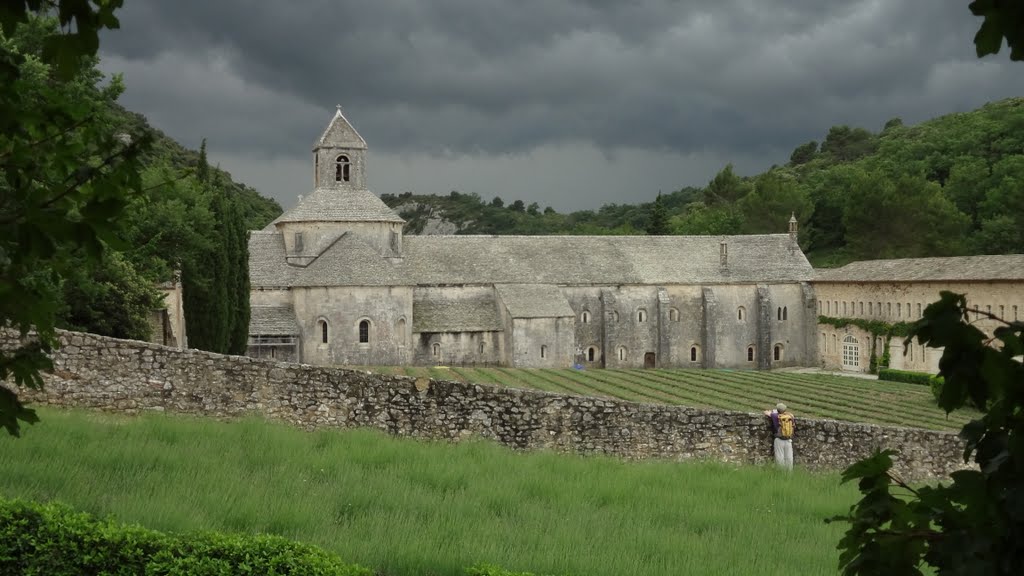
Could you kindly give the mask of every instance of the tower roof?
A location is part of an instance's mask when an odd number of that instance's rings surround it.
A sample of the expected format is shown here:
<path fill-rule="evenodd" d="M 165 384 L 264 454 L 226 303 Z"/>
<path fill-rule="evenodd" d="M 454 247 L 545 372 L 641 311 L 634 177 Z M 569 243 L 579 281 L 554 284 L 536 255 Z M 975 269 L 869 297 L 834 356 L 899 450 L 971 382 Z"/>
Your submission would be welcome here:
<path fill-rule="evenodd" d="M 340 105 L 338 105 L 336 112 L 326 129 L 314 145 L 314 149 L 324 147 L 343 148 L 366 149 L 367 143 L 342 113 Z"/>
<path fill-rule="evenodd" d="M 404 220 L 378 197 L 368 190 L 341 190 L 318 188 L 311 194 L 302 199 L 297 205 L 277 218 L 272 224 L 291 222 L 339 222 L 368 221 L 404 223 Z"/>

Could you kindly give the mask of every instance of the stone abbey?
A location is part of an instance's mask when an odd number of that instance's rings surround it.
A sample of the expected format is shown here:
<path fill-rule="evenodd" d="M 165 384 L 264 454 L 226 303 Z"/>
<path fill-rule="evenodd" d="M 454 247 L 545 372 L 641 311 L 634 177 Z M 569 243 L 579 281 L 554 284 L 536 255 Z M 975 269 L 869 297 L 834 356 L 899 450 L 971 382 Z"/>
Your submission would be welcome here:
<path fill-rule="evenodd" d="M 403 236 L 403 219 L 366 188 L 367 144 L 339 109 L 313 148 L 314 190 L 263 230 L 250 232 L 249 251 L 252 308 L 248 355 L 319 365 L 489 364 L 516 367 L 687 367 L 743 369 L 806 366 L 867 370 L 873 336 L 851 325 L 841 329 L 819 322 L 819 316 L 911 322 L 945 288 L 967 293 L 973 305 L 1011 320 L 1024 311 L 1024 255 L 963 257 L 857 262 L 836 270 L 814 270 L 799 247 L 795 218 L 781 234 L 720 236 Z M 939 355 L 907 348 L 892 339 L 892 367 L 933 371 Z"/>

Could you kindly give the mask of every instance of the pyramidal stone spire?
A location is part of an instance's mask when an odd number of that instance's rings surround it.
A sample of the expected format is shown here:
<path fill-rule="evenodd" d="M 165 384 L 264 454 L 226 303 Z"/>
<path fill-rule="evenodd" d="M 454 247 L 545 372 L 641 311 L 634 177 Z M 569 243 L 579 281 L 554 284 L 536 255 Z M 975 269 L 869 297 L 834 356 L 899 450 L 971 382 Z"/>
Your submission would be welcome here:
<path fill-rule="evenodd" d="M 314 189 L 324 188 L 338 190 L 364 190 L 366 185 L 365 171 L 367 143 L 344 115 L 339 104 L 335 113 L 325 130 L 313 146 L 314 162 Z"/>

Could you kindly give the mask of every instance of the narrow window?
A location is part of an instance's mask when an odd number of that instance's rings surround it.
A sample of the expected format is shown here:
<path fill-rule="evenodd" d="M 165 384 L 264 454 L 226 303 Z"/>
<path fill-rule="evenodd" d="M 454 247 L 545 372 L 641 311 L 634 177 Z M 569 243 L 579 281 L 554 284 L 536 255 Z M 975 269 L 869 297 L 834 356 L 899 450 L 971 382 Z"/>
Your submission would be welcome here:
<path fill-rule="evenodd" d="M 752 347 L 748 347 L 747 350 L 747 361 L 749 362 L 753 362 L 754 360 L 754 348 Z"/>
<path fill-rule="evenodd" d="M 838 351 L 837 344 L 837 335 L 833 333 L 831 336 L 832 336 L 831 341 L 832 339 L 832 352 L 834 353 Z"/>
<path fill-rule="evenodd" d="M 784 306 L 782 312 L 782 320 L 784 320 L 784 321 L 788 320 L 788 307 Z"/>
<path fill-rule="evenodd" d="M 873 315 L 873 303 L 869 301 L 868 304 L 868 316 Z"/>
<path fill-rule="evenodd" d="M 991 315 L 991 305 L 986 305 L 986 310 L 987 314 Z"/>
<path fill-rule="evenodd" d="M 315 188 L 319 186 L 319 155 L 315 153 L 314 158 L 314 186 Z"/>
<path fill-rule="evenodd" d="M 542 345 L 540 350 L 541 358 L 546 358 L 547 349 L 547 345 Z M 481 345 L 481 353 L 482 351 L 482 346 L 484 345 Z"/>
<path fill-rule="evenodd" d="M 911 303 L 907 302 L 906 304 L 906 308 L 905 309 L 907 318 L 911 318 Z"/>
<path fill-rule="evenodd" d="M 833 301 L 833 304 L 834 312 L 837 316 L 839 313 L 839 305 L 838 301 Z"/>
<path fill-rule="evenodd" d="M 692 362 L 696 362 L 697 360 L 698 354 L 698 350 L 696 346 L 692 346 L 690 350 L 690 361 Z"/>
<path fill-rule="evenodd" d="M 400 348 L 406 346 L 406 320 L 402 317 L 398 322 L 396 328 L 397 335 Z"/>
<path fill-rule="evenodd" d="M 882 315 L 883 311 L 882 304 L 881 302 L 876 302 L 877 306 L 876 305 L 878 315 Z"/>
<path fill-rule="evenodd" d="M 436 357 L 439 357 L 440 353 L 440 347 L 439 343 L 434 343 L 432 347 L 432 355 Z"/>
<path fill-rule="evenodd" d="M 916 315 L 917 319 L 922 317 L 922 307 L 921 303 L 917 303 L 916 306 Z"/>
<path fill-rule="evenodd" d="M 618 351 L 618 359 L 623 362 L 626 358 L 626 350 L 624 347 L 620 347 Z"/>
<path fill-rule="evenodd" d="M 321 339 L 322 343 L 328 343 L 328 337 L 329 335 L 328 330 L 328 325 L 326 321 L 322 319 L 318 321 L 321 333 Z"/>
<path fill-rule="evenodd" d="M 588 349 L 588 361 L 593 362 L 595 358 L 595 348 L 591 347 L 589 348 Z"/>
<path fill-rule="evenodd" d="M 892 315 L 892 304 L 893 303 L 889 302 L 885 305 L 887 306 L 887 311 L 886 315 L 889 317 L 893 316 Z"/>
<path fill-rule="evenodd" d="M 845 318 L 848 314 L 847 307 L 847 302 L 845 301 L 843 301 L 843 315 Z"/>
<path fill-rule="evenodd" d="M 860 317 L 864 315 L 864 304 L 861 300 L 858 304 L 859 313 Z"/>
<path fill-rule="evenodd" d="M 303 232 L 296 232 L 294 235 L 294 250 L 297 252 L 303 252 Z"/>
<path fill-rule="evenodd" d="M 781 321 L 782 319 L 782 309 L 783 308 L 779 307 L 777 309 L 777 320 Z"/>
<path fill-rule="evenodd" d="M 351 166 L 349 158 L 345 155 L 339 155 L 336 159 L 336 165 L 335 176 L 336 182 L 346 182 L 350 181 L 350 166 Z"/>
<path fill-rule="evenodd" d="M 909 360 L 911 362 L 913 362 L 914 358 L 914 346 L 912 342 L 908 344 L 908 348 Z"/>
<path fill-rule="evenodd" d="M 999 305 L 999 317 L 1002 319 L 1006 318 L 1005 317 L 1005 309 L 1004 305 Z"/>
<path fill-rule="evenodd" d="M 369 343 L 369 330 L 370 324 L 368 320 L 362 320 L 359 324 L 359 343 Z"/>
<path fill-rule="evenodd" d="M 646 311 L 642 309 L 638 311 L 638 323 L 642 323 L 646 322 Z"/>
<path fill-rule="evenodd" d="M 737 312 L 737 316 L 739 321 L 743 321 L 745 316 L 745 308 L 741 306 L 741 307 L 738 308 Z"/>
<path fill-rule="evenodd" d="M 1018 320 L 1018 308 L 1017 304 L 1012 306 L 1013 316 L 1013 320 L 1016 321 Z"/>
<path fill-rule="evenodd" d="M 902 317 L 902 307 L 901 303 L 897 303 L 897 317 Z"/>
<path fill-rule="evenodd" d="M 781 345 L 775 345 L 774 350 L 774 360 L 776 361 L 780 361 L 782 357 L 782 349 Z"/>
<path fill-rule="evenodd" d="M 822 303 L 821 299 L 818 299 L 817 302 L 817 311 L 818 315 L 821 315 L 822 313 Z"/>
<path fill-rule="evenodd" d="M 680 315 L 679 310 L 675 308 L 671 308 L 669 312 L 669 317 L 670 321 L 679 321 L 680 317 Z"/>
<path fill-rule="evenodd" d="M 583 311 L 581 315 L 581 320 L 583 324 L 588 324 L 590 320 L 590 315 L 589 311 Z"/>
<path fill-rule="evenodd" d="M 479 345 L 479 352 L 480 354 L 484 354 L 485 350 L 485 342 L 481 342 Z M 545 347 L 542 346 L 541 351 L 541 355 L 542 359 L 544 357 L 544 353 Z"/>

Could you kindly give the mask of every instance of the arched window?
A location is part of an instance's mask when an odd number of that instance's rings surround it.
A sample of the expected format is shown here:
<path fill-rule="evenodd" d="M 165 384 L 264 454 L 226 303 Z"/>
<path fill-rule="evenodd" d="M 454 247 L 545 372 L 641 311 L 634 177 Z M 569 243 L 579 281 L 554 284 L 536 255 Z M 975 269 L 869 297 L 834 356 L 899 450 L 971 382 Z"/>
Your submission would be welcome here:
<path fill-rule="evenodd" d="M 776 344 L 774 347 L 774 361 L 781 361 L 783 357 L 783 346 L 780 344 Z"/>
<path fill-rule="evenodd" d="M 396 327 L 396 333 L 398 341 L 400 347 L 404 347 L 406 344 L 406 320 L 402 318 L 397 321 Z"/>
<path fill-rule="evenodd" d="M 694 346 L 692 346 L 690 350 L 690 361 L 692 362 L 696 362 L 698 358 L 698 347 Z"/>
<path fill-rule="evenodd" d="M 745 308 L 741 306 L 742 307 L 738 307 L 737 312 L 737 317 L 739 321 L 743 321 L 745 318 Z"/>
<path fill-rule="evenodd" d="M 369 334 L 370 322 L 364 319 L 359 322 L 358 330 L 359 332 L 359 343 L 369 343 Z"/>
<path fill-rule="evenodd" d="M 859 315 L 862 316 L 864 315 L 864 303 L 865 302 L 862 301 L 858 302 Z"/>
<path fill-rule="evenodd" d="M 440 356 L 440 344 L 438 343 L 434 343 L 432 347 L 432 354 L 435 358 Z"/>
<path fill-rule="evenodd" d="M 590 320 L 590 315 L 589 311 L 584 310 L 581 314 L 581 322 L 584 324 L 588 324 Z"/>
<path fill-rule="evenodd" d="M 777 310 L 777 320 L 781 321 L 783 318 L 783 312 L 782 307 L 778 307 Z"/>
<path fill-rule="evenodd" d="M 547 352 L 547 347 L 546 345 L 542 345 L 540 349 L 540 354 L 542 359 L 546 358 Z"/>
<path fill-rule="evenodd" d="M 618 350 L 618 359 L 623 362 L 626 358 L 626 348 L 621 346 Z"/>
<path fill-rule="evenodd" d="M 484 354 L 485 350 L 485 342 L 481 341 L 479 345 L 479 352 L 480 354 Z M 541 355 L 542 359 L 544 356 L 544 348 L 542 345 L 542 350 Z"/>
<path fill-rule="evenodd" d="M 788 320 L 788 307 L 784 306 L 782 310 L 782 320 Z"/>
<path fill-rule="evenodd" d="M 642 323 L 646 322 L 647 318 L 647 314 L 645 309 L 639 309 L 637 314 L 638 322 L 638 323 Z"/>
<path fill-rule="evenodd" d="M 859 367 L 859 343 L 857 339 L 851 335 L 846 335 L 843 340 L 842 361 L 843 367 L 854 368 Z"/>
<path fill-rule="evenodd" d="M 671 308 L 669 311 L 669 319 L 670 321 L 674 321 L 676 322 L 680 320 L 680 314 L 679 310 L 675 308 Z"/>
<path fill-rule="evenodd" d="M 832 353 L 837 353 L 838 351 L 837 336 L 833 333 L 831 336 L 832 345 L 831 349 Z"/>
<path fill-rule="evenodd" d="M 753 362 L 754 360 L 754 354 L 755 354 L 753 346 L 749 346 L 747 349 L 747 361 L 749 362 Z"/>
<path fill-rule="evenodd" d="M 350 172 L 351 164 L 349 158 L 345 155 L 339 155 L 336 159 L 336 163 L 335 178 L 336 182 L 346 182 L 350 181 Z"/>
<path fill-rule="evenodd" d="M 321 335 L 321 342 L 326 344 L 329 340 L 329 329 L 327 321 L 325 319 L 321 319 L 317 322 Z"/>
<path fill-rule="evenodd" d="M 873 315 L 873 303 L 869 301 L 868 304 L 868 315 Z"/>
<path fill-rule="evenodd" d="M 830 301 L 826 301 L 825 303 L 826 309 L 826 315 L 831 315 L 831 303 Z"/>
<path fill-rule="evenodd" d="M 846 317 L 848 313 L 847 308 L 847 302 L 845 301 L 844 300 L 842 304 L 843 308 L 843 316 Z"/>
<path fill-rule="evenodd" d="M 587 353 L 587 357 L 588 361 L 592 362 L 596 359 L 595 358 L 596 351 L 594 347 L 589 347 Z"/>
<path fill-rule="evenodd" d="M 890 317 L 892 316 L 892 305 L 891 301 L 886 303 L 886 308 L 887 310 L 886 315 Z"/>
<path fill-rule="evenodd" d="M 901 303 L 897 303 L 897 317 L 902 317 L 902 305 Z"/>

